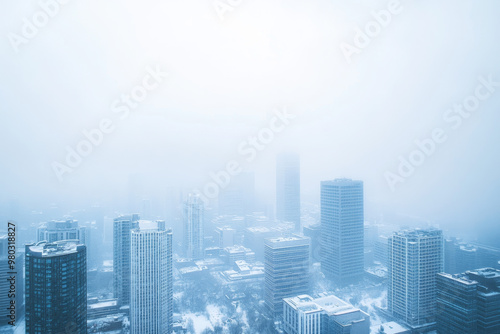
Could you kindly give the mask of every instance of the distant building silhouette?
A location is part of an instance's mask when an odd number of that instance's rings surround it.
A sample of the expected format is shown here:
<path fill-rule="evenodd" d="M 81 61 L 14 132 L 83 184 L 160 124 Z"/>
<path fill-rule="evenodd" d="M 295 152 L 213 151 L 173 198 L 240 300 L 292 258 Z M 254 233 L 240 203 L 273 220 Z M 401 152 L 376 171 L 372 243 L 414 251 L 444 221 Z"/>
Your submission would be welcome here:
<path fill-rule="evenodd" d="M 184 240 L 183 244 L 186 258 L 197 259 L 204 257 L 204 221 L 203 217 L 204 213 L 204 206 L 200 197 L 194 194 L 190 194 L 184 204 Z"/>
<path fill-rule="evenodd" d="M 296 232 L 300 231 L 301 226 L 300 189 L 300 158 L 298 154 L 284 153 L 277 156 L 276 169 L 276 218 L 281 221 L 293 222 L 295 225 L 295 230 Z"/>

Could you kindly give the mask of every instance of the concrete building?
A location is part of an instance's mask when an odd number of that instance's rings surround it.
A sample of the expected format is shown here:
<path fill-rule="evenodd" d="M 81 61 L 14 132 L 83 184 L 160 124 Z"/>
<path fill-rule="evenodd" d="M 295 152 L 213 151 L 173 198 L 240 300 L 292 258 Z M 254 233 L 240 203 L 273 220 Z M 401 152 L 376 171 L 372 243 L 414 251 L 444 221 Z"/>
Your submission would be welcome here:
<path fill-rule="evenodd" d="M 26 334 L 61 333 L 68 331 L 72 333 L 83 334 L 87 333 L 87 281 L 86 246 L 81 244 L 77 240 L 49 243 L 42 242 L 25 246 L 26 261 L 25 295 L 26 301 Z"/>
<path fill-rule="evenodd" d="M 204 213 L 204 205 L 199 195 L 190 194 L 184 205 L 184 239 L 183 244 L 186 257 L 190 259 L 199 259 L 204 257 L 204 221 L 203 217 Z"/>
<path fill-rule="evenodd" d="M 264 297 L 266 306 L 271 315 L 275 317 L 280 316 L 283 311 L 283 298 L 285 298 L 308 293 L 310 288 L 310 282 L 309 267 L 310 263 L 309 258 L 310 239 L 306 237 L 293 236 L 291 237 L 282 237 L 266 239 L 265 244 L 265 286 Z"/>
<path fill-rule="evenodd" d="M 435 324 L 436 304 L 436 277 L 438 273 L 442 272 L 444 267 L 443 258 L 443 236 L 441 230 L 422 230 L 417 229 L 395 232 L 389 239 L 389 257 L 388 308 L 390 313 L 413 328 L 426 327 L 431 327 Z"/>
<path fill-rule="evenodd" d="M 370 319 L 369 315 L 333 295 L 314 299 L 307 295 L 301 295 L 284 299 L 283 308 L 283 327 L 286 334 L 318 334 L 331 333 L 354 334 L 370 334 Z"/>
<path fill-rule="evenodd" d="M 136 225 L 140 218 L 138 214 L 131 214 L 133 215 L 121 216 L 113 220 L 113 289 L 114 297 L 117 299 L 120 306 L 126 305 L 130 305 L 130 282 L 131 278 L 130 269 L 131 264 L 130 253 L 130 242 L 131 231 Z"/>
<path fill-rule="evenodd" d="M 458 274 L 439 273 L 437 277 L 437 329 L 439 334 L 464 334 L 475 333 L 479 334 L 500 333 L 500 271 L 492 268 L 485 268 Z"/>
<path fill-rule="evenodd" d="M 299 232 L 301 228 L 301 224 L 300 219 L 301 215 L 300 200 L 300 157 L 296 154 L 288 153 L 286 154 L 280 154 L 277 156 L 276 169 L 276 218 L 281 221 L 293 222 L 295 225 L 295 231 Z"/>
<path fill-rule="evenodd" d="M 277 229 L 273 228 L 263 227 L 250 227 L 245 229 L 244 234 L 244 245 L 254 251 L 256 259 L 263 262 L 264 258 L 265 239 L 270 238 L 281 236 L 282 232 Z"/>
<path fill-rule="evenodd" d="M 222 226 L 224 227 L 216 227 L 215 229 L 216 239 L 216 243 L 217 247 L 223 248 L 227 247 L 234 246 L 235 242 L 235 240 L 236 230 L 232 228 L 227 226 Z"/>
<path fill-rule="evenodd" d="M 347 179 L 337 179 L 333 181 L 321 181 L 321 228 L 322 246 L 321 268 L 326 277 L 341 285 L 349 284 L 361 280 L 364 274 L 364 213 L 363 182 Z"/>
<path fill-rule="evenodd" d="M 166 229 L 164 220 L 154 222 L 141 220 L 131 232 L 131 301 L 130 310 L 131 334 L 140 334 L 144 333 L 157 334 L 168 334 L 172 333 L 173 297 L 172 246 L 172 233 L 170 229 Z"/>

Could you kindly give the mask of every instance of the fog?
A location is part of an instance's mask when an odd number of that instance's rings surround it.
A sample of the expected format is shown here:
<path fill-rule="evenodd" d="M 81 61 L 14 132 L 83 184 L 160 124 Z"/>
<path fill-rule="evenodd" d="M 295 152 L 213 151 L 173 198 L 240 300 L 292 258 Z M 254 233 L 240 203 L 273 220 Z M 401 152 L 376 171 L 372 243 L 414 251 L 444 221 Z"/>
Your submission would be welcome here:
<path fill-rule="evenodd" d="M 495 1 L 401 1 L 399 11 L 371 42 L 347 58 L 341 48 L 342 43 L 353 45 L 358 25 L 362 30 L 373 19 L 371 11 L 387 10 L 389 1 L 237 1 L 231 10 L 217 11 L 212 1 L 75 1 L 62 5 L 34 36 L 14 43 L 12 33 L 22 37 L 23 24 L 41 10 L 38 2 L 3 2 L 0 17 L 0 127 L 0 218 L 17 220 L 20 225 L 30 222 L 32 211 L 45 212 L 44 219 L 59 219 L 75 210 L 88 210 L 98 204 L 108 217 L 140 210 L 141 200 L 150 199 L 152 215 L 165 219 L 169 194 L 185 194 L 212 181 L 210 174 L 227 169 L 228 162 L 237 161 L 242 170 L 255 172 L 256 192 L 261 208 L 275 205 L 275 155 L 285 150 L 301 154 L 301 201 L 318 205 L 320 180 L 347 177 L 364 181 L 367 220 L 403 225 L 415 223 L 436 225 L 448 232 L 500 247 L 500 133 L 497 128 L 500 121 L 500 38 L 499 3 Z M 419 147 L 414 142 L 431 138 L 437 127 L 444 137 L 404 181 L 391 186 L 386 172 L 398 174 L 400 156 L 406 159 Z M 74 150 L 86 137 L 82 132 L 100 128 L 108 130 L 74 168 L 67 166 L 68 147 Z M 475 94 L 479 85 L 484 98 L 469 116 L 451 120 L 446 111 Z M 250 140 L 275 122 L 280 128 L 250 153 L 241 154 L 243 148 L 251 148 Z M 146 82 L 150 87 L 133 108 L 121 99 Z M 51 216 L 51 206 L 59 208 Z"/>

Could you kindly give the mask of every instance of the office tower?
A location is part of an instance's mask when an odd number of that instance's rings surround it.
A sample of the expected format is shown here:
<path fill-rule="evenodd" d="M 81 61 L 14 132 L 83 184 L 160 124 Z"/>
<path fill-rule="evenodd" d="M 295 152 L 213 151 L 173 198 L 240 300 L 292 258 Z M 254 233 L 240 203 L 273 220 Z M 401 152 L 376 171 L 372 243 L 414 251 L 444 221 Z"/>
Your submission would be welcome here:
<path fill-rule="evenodd" d="M 287 237 L 270 238 L 265 240 L 265 303 L 268 310 L 272 316 L 280 316 L 283 311 L 283 298 L 309 293 L 309 257 L 310 239 L 306 237 L 293 236 Z"/>
<path fill-rule="evenodd" d="M 87 280 L 86 247 L 76 241 L 68 240 L 51 243 L 40 242 L 36 244 L 26 245 L 25 287 L 26 309 L 26 333 L 30 334 L 53 333 L 64 333 L 68 332 L 82 334 L 87 333 Z"/>
<path fill-rule="evenodd" d="M 387 266 L 388 264 L 388 257 L 389 259 L 388 250 L 388 237 L 383 235 L 379 235 L 375 244 L 374 255 L 374 259 L 382 264 L 382 265 Z"/>
<path fill-rule="evenodd" d="M 121 216 L 113 220 L 113 286 L 114 296 L 118 301 L 119 305 L 130 305 L 130 288 L 131 272 L 130 245 L 131 231 L 140 219 L 138 214 L 131 214 L 133 215 Z"/>
<path fill-rule="evenodd" d="M 8 256 L 9 252 L 8 234 L 0 237 L 0 313 L 0 326 L 9 325 L 8 322 L 14 320 L 14 315 L 10 316 L 11 301 L 14 301 L 15 305 L 15 316 L 16 324 L 22 316 L 24 309 L 24 297 L 23 299 L 24 289 L 23 273 L 24 263 L 24 253 L 20 250 L 16 249 L 16 256 L 14 268 L 10 268 Z M 15 289 L 15 296 L 10 293 L 11 283 L 9 280 L 12 272 L 16 272 Z M 14 250 L 10 247 L 11 255 Z"/>
<path fill-rule="evenodd" d="M 485 268 L 458 274 L 439 273 L 437 277 L 437 329 L 439 334 L 466 334 L 475 333 L 479 334 L 500 333 L 500 271 L 492 268 Z"/>
<path fill-rule="evenodd" d="M 321 260 L 321 225 L 319 224 L 313 224 L 315 225 L 304 226 L 303 229 L 303 234 L 311 239 L 311 259 L 316 262 L 322 261 Z"/>
<path fill-rule="evenodd" d="M 364 272 L 364 214 L 363 191 L 363 182 L 347 179 L 338 179 L 331 181 L 321 181 L 321 238 L 322 255 L 321 268 L 326 277 L 341 285 L 352 283 L 362 279 Z"/>
<path fill-rule="evenodd" d="M 199 195 L 190 194 L 184 205 L 184 247 L 186 258 L 195 259 L 203 258 L 204 254 L 204 233 L 203 218 L 204 210 L 203 203 Z"/>
<path fill-rule="evenodd" d="M 252 213 L 255 209 L 255 177 L 253 172 L 242 172 L 239 174 L 231 177 L 226 186 L 222 186 L 218 198 L 218 215 L 229 215 L 244 216 Z"/>
<path fill-rule="evenodd" d="M 314 299 L 307 295 L 300 295 L 298 296 L 284 299 L 283 322 L 283 327 L 286 334 L 316 334 L 331 333 L 354 334 L 370 334 L 370 319 L 369 315 L 344 301 L 333 295 Z"/>
<path fill-rule="evenodd" d="M 462 273 L 468 270 L 471 270 L 478 267 L 479 260 L 477 247 L 463 242 L 455 238 L 445 239 L 445 265 L 444 272 L 452 274 Z"/>
<path fill-rule="evenodd" d="M 255 252 L 255 256 L 256 260 L 260 261 L 264 261 L 265 241 L 268 238 L 272 238 L 281 236 L 282 234 L 279 230 L 275 228 L 261 227 L 249 227 L 244 230 L 244 245 L 249 248 L 250 248 Z"/>
<path fill-rule="evenodd" d="M 290 153 L 284 153 L 277 156 L 276 171 L 276 218 L 281 221 L 293 222 L 295 225 L 295 231 L 299 232 L 301 227 L 300 188 L 300 159 L 299 155 Z"/>
<path fill-rule="evenodd" d="M 37 230 L 37 242 L 43 241 L 52 242 L 64 240 L 79 240 L 81 243 L 86 245 L 86 238 L 87 236 L 85 227 L 80 227 L 77 220 L 66 220 L 64 221 L 50 221 L 42 224 Z"/>
<path fill-rule="evenodd" d="M 415 328 L 435 323 L 436 301 L 436 275 L 443 271 L 443 238 L 442 231 L 433 229 L 425 230 L 416 229 L 396 232 L 388 239 L 389 251 L 389 257 L 388 272 L 389 276 L 388 289 L 388 309 L 393 316 L 404 321 L 410 326 Z"/>
<path fill-rule="evenodd" d="M 165 221 L 145 221 L 141 220 L 131 232 L 131 303 L 130 307 L 131 329 L 131 334 L 140 334 L 144 333 L 155 334 L 170 334 L 172 330 L 173 304 L 172 245 L 172 233 L 170 229 L 165 229 Z"/>

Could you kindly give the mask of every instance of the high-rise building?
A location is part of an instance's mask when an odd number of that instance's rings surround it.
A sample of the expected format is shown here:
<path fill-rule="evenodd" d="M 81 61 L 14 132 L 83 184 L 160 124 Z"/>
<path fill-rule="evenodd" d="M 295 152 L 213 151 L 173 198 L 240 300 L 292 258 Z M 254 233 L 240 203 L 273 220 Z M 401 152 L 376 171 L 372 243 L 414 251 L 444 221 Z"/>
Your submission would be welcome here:
<path fill-rule="evenodd" d="M 24 251 L 16 250 L 16 257 L 14 267 L 12 268 L 8 260 L 9 250 L 12 255 L 15 249 L 9 247 L 9 239 L 8 235 L 5 235 L 0 237 L 0 296 L 3 296 L 0 299 L 0 327 L 7 325 L 9 321 L 20 319 L 23 313 L 24 307 L 24 283 L 23 279 L 24 257 Z M 17 272 L 15 282 L 10 281 L 11 272 Z M 16 314 L 11 316 L 11 301 L 15 302 L 14 310 L 12 311 Z M 15 287 L 15 294 L 11 293 L 11 282 Z"/>
<path fill-rule="evenodd" d="M 309 265 L 309 257 L 310 239 L 306 237 L 293 236 L 291 237 L 284 237 L 270 238 L 265 240 L 265 300 L 266 306 L 272 316 L 280 316 L 283 311 L 283 298 L 286 298 L 308 293 L 310 288 Z"/>
<path fill-rule="evenodd" d="M 87 281 L 86 246 L 81 244 L 74 240 L 67 240 L 50 243 L 40 242 L 36 244 L 26 245 L 25 287 L 26 309 L 26 333 L 31 334 L 56 333 L 64 333 L 68 332 L 80 334 L 87 333 Z"/>
<path fill-rule="evenodd" d="M 141 220 L 131 232 L 131 303 L 130 307 L 131 329 L 132 334 L 150 333 L 155 334 L 170 334 L 172 330 L 173 304 L 172 245 L 172 233 L 170 229 L 165 229 L 165 221 L 145 221 Z"/>
<path fill-rule="evenodd" d="M 295 225 L 295 231 L 299 232 L 301 227 L 300 188 L 300 159 L 299 155 L 290 153 L 284 153 L 277 156 L 276 171 L 276 218 L 281 221 L 293 222 Z"/>
<path fill-rule="evenodd" d="M 227 185 L 221 189 L 218 199 L 218 215 L 229 215 L 244 216 L 252 213 L 255 209 L 255 176 L 253 172 L 242 172 L 237 175 L 232 176 Z"/>
<path fill-rule="evenodd" d="M 475 333 L 479 334 L 500 333 L 500 271 L 492 268 L 485 268 L 458 274 L 439 273 L 437 277 L 437 310 L 436 314 L 437 322 L 437 329 L 439 334 L 466 334 Z"/>
<path fill-rule="evenodd" d="M 79 227 L 78 221 L 69 219 L 64 221 L 50 221 L 42 224 L 37 230 L 37 242 L 43 241 L 52 242 L 64 240 L 79 240 L 81 243 L 86 245 L 86 227 Z"/>
<path fill-rule="evenodd" d="M 118 301 L 119 305 L 130 305 L 131 269 L 130 247 L 131 239 L 131 231 L 136 225 L 140 218 L 138 214 L 131 214 L 133 215 L 121 216 L 113 220 L 113 284 L 114 296 Z"/>
<path fill-rule="evenodd" d="M 216 227 L 215 230 L 216 238 L 216 242 L 218 247 L 223 248 L 227 247 L 234 246 L 235 242 L 235 238 L 236 230 L 230 227 L 226 226 L 221 226 L 223 227 Z"/>
<path fill-rule="evenodd" d="M 204 257 L 204 219 L 203 221 L 204 208 L 203 203 L 199 195 L 190 194 L 187 199 L 184 205 L 184 248 L 186 257 L 192 259 L 198 259 Z"/>
<path fill-rule="evenodd" d="M 363 278 L 364 270 L 364 213 L 363 182 L 349 179 L 335 179 L 334 181 L 321 181 L 321 241 L 322 255 L 321 268 L 326 277 L 341 285 L 356 282 Z"/>
<path fill-rule="evenodd" d="M 311 259 L 316 262 L 322 261 L 321 260 L 321 225 L 319 224 L 312 224 L 314 225 L 304 226 L 303 229 L 303 234 L 311 239 Z"/>
<path fill-rule="evenodd" d="M 389 252 L 388 271 L 389 275 L 388 290 L 388 309 L 393 316 L 400 319 L 413 328 L 435 325 L 436 301 L 436 278 L 438 273 L 442 272 L 444 267 L 443 254 L 444 247 L 442 231 L 434 229 L 422 230 L 416 229 L 396 232 L 388 239 Z"/>
<path fill-rule="evenodd" d="M 284 299 L 283 322 L 283 327 L 286 334 L 316 334 L 331 333 L 354 334 L 370 334 L 370 318 L 368 314 L 362 311 L 333 295 L 318 298 L 314 299 L 307 295 L 300 295 L 298 296 Z"/>

